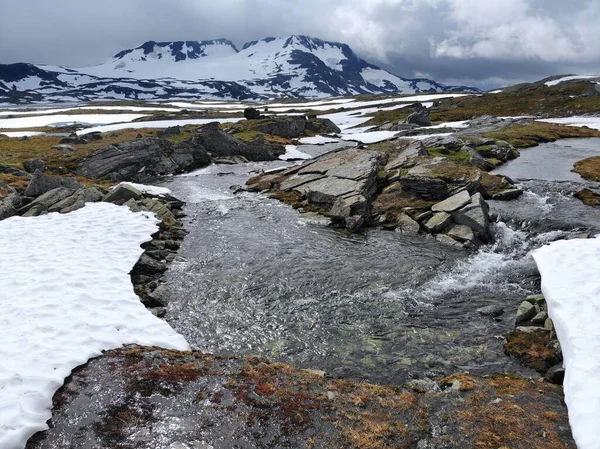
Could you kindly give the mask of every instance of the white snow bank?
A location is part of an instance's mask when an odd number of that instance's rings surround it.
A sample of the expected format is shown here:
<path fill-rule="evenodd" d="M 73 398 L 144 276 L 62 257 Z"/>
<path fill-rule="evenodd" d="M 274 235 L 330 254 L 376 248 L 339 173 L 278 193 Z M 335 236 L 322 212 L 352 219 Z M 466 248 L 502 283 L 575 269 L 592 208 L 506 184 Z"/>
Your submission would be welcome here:
<path fill-rule="evenodd" d="M 600 130 L 600 117 L 580 116 L 574 116 L 570 117 L 562 118 L 557 118 L 541 119 L 536 121 L 551 123 L 560 124 L 578 127 L 587 126 L 587 127 Z"/>
<path fill-rule="evenodd" d="M 577 75 L 573 76 L 568 76 L 558 79 L 551 81 L 545 83 L 545 85 L 549 87 L 554 86 L 560 83 L 573 80 L 578 80 L 596 78 L 600 78 L 600 75 Z"/>
<path fill-rule="evenodd" d="M 344 134 L 341 136 L 342 140 L 351 141 L 356 141 L 361 142 L 367 144 L 380 142 L 391 138 L 395 136 L 398 132 L 390 131 L 374 131 L 372 132 L 355 133 L 349 134 Z"/>
<path fill-rule="evenodd" d="M 600 313 L 600 239 L 588 239 L 586 240 L 563 240 L 554 242 L 535 251 L 533 255 L 542 277 L 542 290 L 547 302 L 549 315 L 553 320 L 557 335 L 561 345 L 566 372 L 564 382 L 565 401 L 568 407 L 569 419 L 574 439 L 579 449 L 600 449 L 600 441 L 598 437 L 598 425 L 600 421 L 600 333 L 599 319 Z"/>
<path fill-rule="evenodd" d="M 318 135 L 317 136 L 309 137 L 305 137 L 298 140 L 302 144 L 306 144 L 319 145 L 329 143 L 333 143 L 338 142 L 339 139 L 335 138 Z"/>
<path fill-rule="evenodd" d="M 2 342 L 0 346 L 0 448 L 5 449 L 22 449 L 30 435 L 48 428 L 46 422 L 51 416 L 52 396 L 72 370 L 103 351 L 127 344 L 154 345 L 181 350 L 189 349 L 186 341 L 165 322 L 151 314 L 134 294 L 129 272 L 143 251 L 140 247 L 157 229 L 157 221 L 151 213 L 132 213 L 128 208 L 106 203 L 94 203 L 69 214 L 54 213 L 38 217 L 15 217 L 0 221 L 0 291 Z"/>
<path fill-rule="evenodd" d="M 13 138 L 22 137 L 29 137 L 41 135 L 45 134 L 43 132 L 31 131 L 15 131 L 13 132 L 0 132 L 1 135 L 5 135 L 5 136 Z"/>
<path fill-rule="evenodd" d="M 149 194 L 158 196 L 171 195 L 172 193 L 170 189 L 163 187 L 133 183 L 134 182 L 122 182 L 118 185 L 128 185 L 133 187 L 141 192 Z M 114 186 L 110 190 L 115 188 L 118 186 Z"/>
<path fill-rule="evenodd" d="M 293 145 L 286 145 L 285 150 L 286 148 L 286 153 L 278 157 L 278 159 L 283 160 L 294 160 L 301 159 L 305 160 L 308 159 L 312 159 L 312 156 L 297 149 L 297 146 Z"/>
<path fill-rule="evenodd" d="M 83 130 L 77 131 L 77 135 L 84 135 L 93 132 L 107 132 L 125 129 L 157 128 L 165 128 L 175 126 L 198 125 L 202 125 L 213 122 L 227 123 L 228 122 L 234 123 L 245 119 L 243 118 L 214 118 L 210 119 L 196 119 L 174 120 L 149 121 L 129 123 L 120 123 L 94 127 L 88 128 Z"/>
<path fill-rule="evenodd" d="M 32 117 L 21 117 L 0 119 L 0 128 L 28 128 L 50 126 L 56 124 L 71 124 L 75 123 L 94 124 L 105 124 L 125 122 L 130 122 L 134 120 L 146 116 L 141 114 L 79 114 L 73 115 L 60 114 L 56 115 L 43 115 Z"/>

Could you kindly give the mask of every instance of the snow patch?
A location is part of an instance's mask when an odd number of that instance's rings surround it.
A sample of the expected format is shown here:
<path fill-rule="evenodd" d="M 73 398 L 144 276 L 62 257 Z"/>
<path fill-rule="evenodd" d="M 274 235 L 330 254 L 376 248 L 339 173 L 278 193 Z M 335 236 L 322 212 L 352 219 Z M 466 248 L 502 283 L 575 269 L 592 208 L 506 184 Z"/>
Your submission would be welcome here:
<path fill-rule="evenodd" d="M 107 124 L 125 122 L 130 122 L 138 118 L 146 117 L 145 115 L 137 114 L 77 114 L 73 115 L 60 114 L 56 115 L 44 115 L 32 117 L 24 117 L 0 119 L 0 128 L 18 129 L 19 128 L 30 128 L 61 125 L 80 124 Z"/>
<path fill-rule="evenodd" d="M 304 137 L 298 140 L 302 144 L 320 145 L 328 143 L 333 143 L 338 142 L 339 139 L 331 137 L 327 137 L 319 135 L 311 137 Z"/>
<path fill-rule="evenodd" d="M 597 323 L 600 318 L 600 279 L 598 275 L 600 268 L 600 239 L 575 240 L 556 241 L 535 251 L 533 255 L 542 277 L 542 290 L 561 345 L 566 373 L 563 386 L 573 437 L 579 449 L 598 449 L 600 445 L 598 438 L 598 424 L 600 420 L 600 390 L 598 386 L 600 382 L 600 328 Z"/>
<path fill-rule="evenodd" d="M 573 80 L 582 80 L 596 78 L 600 78 L 600 75 L 577 75 L 573 76 L 567 76 L 556 80 L 550 81 L 545 83 L 545 85 L 549 87 L 557 85 L 560 83 Z"/>
<path fill-rule="evenodd" d="M 281 160 L 296 160 L 301 159 L 303 160 L 312 159 L 312 156 L 297 149 L 297 146 L 293 145 L 286 145 L 285 150 L 286 148 L 286 153 L 278 157 Z"/>
<path fill-rule="evenodd" d="M 140 191 L 140 192 L 158 196 L 173 195 L 170 189 L 163 187 L 133 183 L 134 182 L 122 182 L 118 185 L 128 185 Z M 112 190 L 118 186 L 114 186 L 109 189 Z"/>
<path fill-rule="evenodd" d="M 126 344 L 153 345 L 180 350 L 190 349 L 184 338 L 146 309 L 135 294 L 128 274 L 142 253 L 141 244 L 151 239 L 150 235 L 158 230 L 156 218 L 148 212 L 133 213 L 128 208 L 106 203 L 94 203 L 69 214 L 53 213 L 38 217 L 13 217 L 0 222 L 0 303 L 4 305 L 0 321 L 3 337 L 0 354 L 0 448 L 5 449 L 22 449 L 30 436 L 48 428 L 46 421 L 51 418 L 52 396 L 72 370 L 103 351 L 120 347 Z"/>

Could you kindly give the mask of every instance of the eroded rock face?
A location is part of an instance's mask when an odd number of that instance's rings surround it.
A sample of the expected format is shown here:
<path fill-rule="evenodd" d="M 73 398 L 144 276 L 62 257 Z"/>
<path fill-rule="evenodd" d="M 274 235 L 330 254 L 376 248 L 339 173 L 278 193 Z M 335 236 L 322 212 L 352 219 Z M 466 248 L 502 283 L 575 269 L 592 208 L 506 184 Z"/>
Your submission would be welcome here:
<path fill-rule="evenodd" d="M 329 378 L 318 370 L 304 370 L 258 358 L 221 357 L 197 352 L 180 352 L 151 348 L 129 347 L 108 352 L 77 369 L 55 396 L 51 429 L 30 438 L 26 449 L 84 448 L 109 449 L 124 447 L 131 449 L 212 447 L 216 449 L 269 447 L 386 448 L 423 448 L 472 449 L 484 447 L 492 440 L 497 447 L 565 448 L 574 449 L 560 387 L 505 374 L 491 375 L 484 379 L 463 373 L 440 379 L 415 379 L 405 386 L 381 386 L 350 380 Z"/>

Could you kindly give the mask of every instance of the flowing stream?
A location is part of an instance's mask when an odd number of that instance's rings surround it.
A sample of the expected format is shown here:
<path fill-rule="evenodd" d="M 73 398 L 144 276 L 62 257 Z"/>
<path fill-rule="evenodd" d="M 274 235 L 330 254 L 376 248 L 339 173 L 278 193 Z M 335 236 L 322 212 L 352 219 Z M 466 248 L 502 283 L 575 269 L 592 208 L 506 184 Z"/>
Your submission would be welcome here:
<path fill-rule="evenodd" d="M 411 377 L 442 375 L 458 371 L 485 373 L 502 371 L 532 374 L 502 352 L 503 334 L 514 328 L 515 309 L 526 295 L 539 292 L 540 278 L 529 251 L 550 241 L 599 231 L 600 212 L 571 197 L 583 185 L 575 180 L 556 182 L 560 177 L 553 174 L 539 180 L 518 181 L 526 193 L 513 202 L 490 202 L 492 214 L 498 218 L 493 227 L 496 242 L 475 252 L 450 247 L 425 236 L 407 237 L 391 231 L 371 230 L 357 236 L 327 227 L 324 221 L 259 194 L 246 192 L 234 195 L 229 187 L 242 184 L 257 172 L 291 164 L 283 161 L 234 165 L 214 165 L 190 174 L 171 178 L 165 185 L 186 202 L 186 227 L 190 232 L 180 249 L 180 256 L 166 276 L 172 295 L 166 320 L 188 339 L 193 348 L 222 355 L 257 355 L 311 369 L 322 369 L 329 374 L 390 384 L 402 383 Z M 506 313 L 495 319 L 477 313 L 477 309 L 489 305 L 501 306 Z M 585 157 L 595 145 L 600 155 L 600 138 L 565 142 L 571 147 L 583 142 Z M 301 151 L 315 156 L 340 146 L 333 144 L 321 146 L 302 146 Z M 518 159 L 502 169 L 503 173 L 516 179 L 521 168 Z M 536 163 L 545 165 L 550 158 L 541 151 Z M 529 164 L 533 161 L 525 156 L 525 149 L 521 160 Z M 570 170 L 569 163 L 562 161 L 563 171 Z M 554 143 L 537 147 L 539 152 Z"/>

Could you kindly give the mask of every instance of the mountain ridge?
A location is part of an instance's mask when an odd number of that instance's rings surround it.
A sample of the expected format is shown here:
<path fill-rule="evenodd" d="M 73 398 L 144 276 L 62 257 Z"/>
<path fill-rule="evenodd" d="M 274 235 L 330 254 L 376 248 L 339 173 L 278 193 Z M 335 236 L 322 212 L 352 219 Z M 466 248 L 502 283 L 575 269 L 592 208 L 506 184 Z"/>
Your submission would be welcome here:
<path fill-rule="evenodd" d="M 140 100 L 175 98 L 230 99 L 240 100 L 276 98 L 319 98 L 363 94 L 410 94 L 428 92 L 479 91 L 466 86 L 447 86 L 428 79 L 412 79 L 400 77 L 362 59 L 346 44 L 327 41 L 304 35 L 292 35 L 284 37 L 270 37 L 245 43 L 240 51 L 233 42 L 225 38 L 199 41 L 147 41 L 135 48 L 121 50 L 103 63 L 95 66 L 78 68 L 21 63 L 0 66 L 0 81 L 10 91 L 4 94 L 0 91 L 0 100 L 19 102 L 43 101 Z"/>

